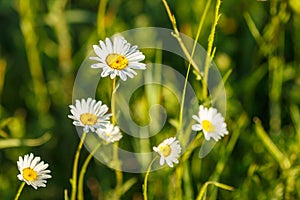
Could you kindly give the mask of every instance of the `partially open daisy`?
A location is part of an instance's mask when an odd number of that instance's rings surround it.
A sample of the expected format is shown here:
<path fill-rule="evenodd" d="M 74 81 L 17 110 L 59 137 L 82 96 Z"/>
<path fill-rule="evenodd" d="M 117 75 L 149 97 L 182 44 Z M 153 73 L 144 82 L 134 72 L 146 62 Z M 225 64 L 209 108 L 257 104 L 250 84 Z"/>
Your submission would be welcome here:
<path fill-rule="evenodd" d="M 198 116 L 196 115 L 191 116 L 200 124 L 195 124 L 192 126 L 192 130 L 197 131 L 203 131 L 205 139 L 209 141 L 211 137 L 212 138 L 216 141 L 228 134 L 225 121 L 223 117 L 220 113 L 218 113 L 217 109 L 210 107 L 212 108 L 206 108 L 202 105 L 199 106 L 199 111 Z"/>
<path fill-rule="evenodd" d="M 120 131 L 119 127 L 112 124 L 106 124 L 104 128 L 100 128 L 96 130 L 97 135 L 107 143 L 112 143 L 118 141 L 122 138 L 122 133 Z"/>
<path fill-rule="evenodd" d="M 73 123 L 76 127 L 77 126 L 83 127 L 83 131 L 88 133 L 90 129 L 91 132 L 95 132 L 97 128 L 105 127 L 105 124 L 109 123 L 110 118 L 111 114 L 106 114 L 108 110 L 108 109 L 107 105 L 103 104 L 103 106 L 101 101 L 97 101 L 91 98 L 86 99 L 88 100 L 83 99 L 75 101 L 75 107 L 74 105 L 70 105 L 70 111 L 73 115 L 68 115 L 68 117 L 74 120 Z"/>
<path fill-rule="evenodd" d="M 113 42 L 107 37 L 104 42 L 100 40 L 98 45 L 93 45 L 94 52 L 98 57 L 90 57 L 91 61 L 92 59 L 99 62 L 91 65 L 92 68 L 101 68 L 102 70 L 101 76 L 103 77 L 110 76 L 111 79 L 114 79 L 118 75 L 123 81 L 127 81 L 127 76 L 133 78 L 137 73 L 133 70 L 136 69 L 142 70 L 146 69 L 146 65 L 144 63 L 140 63 L 140 61 L 144 61 L 145 57 L 142 52 L 138 50 L 136 45 L 131 47 L 131 44 L 125 40 L 122 36 L 115 36 Z"/>
<path fill-rule="evenodd" d="M 177 141 L 176 137 L 172 137 L 167 139 L 166 139 L 156 147 L 153 147 L 153 150 L 158 153 L 161 157 L 160 158 L 160 165 L 162 165 L 166 162 L 170 167 L 173 167 L 173 163 L 177 163 L 179 162 L 178 159 L 179 155 L 181 152 L 181 147 L 178 140 Z"/>
<path fill-rule="evenodd" d="M 24 158 L 20 156 L 18 162 L 17 160 L 17 165 L 20 172 L 17 176 L 20 181 L 22 181 L 26 182 L 26 184 L 30 185 L 34 188 L 36 189 L 39 187 L 46 187 L 47 179 L 51 178 L 51 174 L 50 176 L 51 171 L 46 169 L 48 168 L 48 164 L 46 164 L 42 161 L 40 157 L 35 157 L 31 152 L 30 155 L 25 155 Z"/>

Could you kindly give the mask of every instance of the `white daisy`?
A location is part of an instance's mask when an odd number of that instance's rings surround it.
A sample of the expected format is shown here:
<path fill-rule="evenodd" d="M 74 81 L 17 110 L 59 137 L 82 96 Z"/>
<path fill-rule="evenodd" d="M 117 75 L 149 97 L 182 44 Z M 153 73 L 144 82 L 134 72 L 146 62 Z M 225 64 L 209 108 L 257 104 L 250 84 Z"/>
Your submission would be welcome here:
<path fill-rule="evenodd" d="M 85 127 L 83 129 L 84 132 L 89 132 L 89 129 L 91 132 L 95 132 L 97 128 L 100 128 L 105 126 L 105 124 L 109 123 L 110 118 L 111 114 L 106 114 L 108 110 L 108 107 L 100 101 L 95 102 L 97 101 L 95 99 L 89 98 L 87 100 L 83 99 L 75 101 L 75 107 L 74 105 L 70 105 L 70 111 L 73 115 L 68 115 L 68 117 L 74 120 L 73 123 L 75 126 Z"/>
<path fill-rule="evenodd" d="M 218 141 L 223 136 L 228 134 L 225 121 L 223 117 L 220 113 L 218 113 L 217 109 L 210 107 L 212 108 L 206 108 L 202 105 L 199 106 L 199 111 L 198 116 L 196 115 L 191 116 L 199 123 L 192 126 L 192 130 L 197 131 L 203 131 L 205 139 L 209 141 L 211 137 L 212 138 L 216 141 Z"/>
<path fill-rule="evenodd" d="M 47 181 L 44 179 L 48 179 L 51 178 L 51 174 L 50 176 L 51 171 L 47 169 L 49 165 L 44 163 L 41 159 L 40 157 L 35 157 L 31 152 L 30 155 L 25 155 L 23 159 L 20 155 L 18 162 L 17 160 L 17 165 L 20 172 L 17 176 L 20 181 L 23 181 L 30 185 L 36 189 L 39 187 L 46 187 L 46 185 Z"/>
<path fill-rule="evenodd" d="M 133 78 L 137 73 L 133 70 L 136 69 L 142 70 L 146 69 L 146 65 L 144 63 L 140 63 L 140 61 L 144 61 L 145 57 L 142 52 L 138 50 L 136 45 L 131 47 L 131 44 L 125 40 L 122 36 L 115 36 L 113 42 L 108 38 L 105 39 L 105 43 L 100 40 L 98 45 L 93 45 L 94 52 L 98 57 L 90 57 L 91 61 L 92 59 L 99 62 L 90 66 L 93 68 L 100 68 L 103 70 L 101 74 L 102 77 L 107 77 L 109 74 L 111 79 L 113 79 L 118 75 L 123 81 L 127 81 L 127 76 Z"/>
<path fill-rule="evenodd" d="M 170 167 L 173 167 L 173 163 L 177 163 L 179 162 L 178 159 L 179 155 L 181 152 L 181 147 L 178 140 L 177 141 L 176 137 L 172 137 L 167 139 L 166 139 L 156 147 L 153 147 L 153 150 L 158 153 L 161 157 L 160 158 L 160 165 L 162 165 L 166 162 Z"/>
<path fill-rule="evenodd" d="M 118 126 L 114 126 L 113 124 L 107 124 L 106 123 L 105 128 L 98 128 L 96 132 L 99 137 L 103 139 L 106 143 L 110 143 L 118 141 L 122 138 L 122 135 Z"/>

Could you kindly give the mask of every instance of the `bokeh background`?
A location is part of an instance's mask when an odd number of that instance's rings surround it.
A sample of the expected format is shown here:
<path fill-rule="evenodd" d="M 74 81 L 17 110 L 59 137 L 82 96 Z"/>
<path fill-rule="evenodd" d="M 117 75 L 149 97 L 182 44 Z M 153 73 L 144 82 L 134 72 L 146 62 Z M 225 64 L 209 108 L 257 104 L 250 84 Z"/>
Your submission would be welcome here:
<path fill-rule="evenodd" d="M 207 193 L 207 199 L 300 199 L 300 167 L 299 163 L 300 123 L 300 0 L 268 0 L 264 1 L 226 0 L 221 3 L 221 15 L 216 31 L 214 45 L 216 49 L 214 60 L 225 80 L 227 96 L 227 108 L 226 119 L 230 135 L 219 142 L 208 156 L 203 159 L 198 159 L 198 149 L 193 153 L 184 166 L 184 180 L 180 189 L 173 187 L 175 170 L 165 169 L 151 173 L 149 181 L 149 199 L 170 199 L 179 192 L 183 199 L 195 199 L 202 184 L 209 180 L 218 181 L 234 187 L 236 191 L 226 191 L 209 185 Z M 48 0 L 0 0 L 0 188 L 0 200 L 12 199 L 20 185 L 16 163 L 18 156 L 31 152 L 42 157 L 50 166 L 53 178 L 49 180 L 46 188 L 35 190 L 26 186 L 20 199 L 63 199 L 63 189 L 70 189 L 69 179 L 71 175 L 73 158 L 79 138 L 71 121 L 66 117 L 69 113 L 68 105 L 72 104 L 72 89 L 77 70 L 98 40 L 129 29 L 152 26 L 168 28 L 172 27 L 162 2 L 158 0 Z M 86 199 L 108 199 L 115 186 L 115 172 L 95 160 L 89 166 L 86 176 L 85 193 Z M 169 0 L 169 5 L 177 20 L 177 24 L 180 31 L 194 38 L 206 1 L 202 0 Z M 134 180 L 121 199 L 142 199 L 142 190 L 143 174 L 124 173 L 124 180 Z M 198 42 L 206 49 L 213 19 L 215 1 L 213 0 Z M 147 103 L 146 98 L 140 98 L 132 112 L 139 123 L 146 123 Z M 105 103 L 109 103 L 111 83 L 108 79 L 100 84 L 108 89 L 97 94 Z M 161 59 L 164 63 L 178 67 L 185 62 L 172 59 L 168 53 L 162 52 Z M 154 58 L 156 54 L 151 52 L 145 52 L 148 58 Z M 171 116 L 175 112 L 169 102 Z M 82 154 L 83 158 L 89 154 L 84 150 Z"/>

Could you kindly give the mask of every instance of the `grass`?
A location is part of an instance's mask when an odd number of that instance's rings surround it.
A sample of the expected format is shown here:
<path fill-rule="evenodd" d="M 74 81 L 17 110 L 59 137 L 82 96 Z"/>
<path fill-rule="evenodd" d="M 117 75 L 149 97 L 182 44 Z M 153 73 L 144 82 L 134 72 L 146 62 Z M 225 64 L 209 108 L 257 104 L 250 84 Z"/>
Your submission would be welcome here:
<path fill-rule="evenodd" d="M 192 148 L 182 156 L 178 165 L 173 168 L 166 167 L 148 174 L 147 193 L 149 199 L 300 199 L 299 163 L 300 125 L 300 58 L 299 33 L 300 17 L 299 6 L 296 1 L 239 1 L 231 0 L 223 1 L 218 8 L 219 1 L 157 1 L 78 1 L 74 2 L 57 0 L 51 1 L 15 0 L 0 2 L 1 19 L 0 59 L 0 199 L 12 199 L 17 192 L 20 183 L 16 177 L 18 173 L 16 162 L 19 156 L 32 152 L 49 164 L 53 178 L 48 181 L 46 188 L 35 190 L 26 185 L 19 199 L 62 199 L 66 188 L 70 196 L 71 187 L 69 180 L 72 175 L 72 165 L 76 147 L 80 140 L 72 123 L 67 117 L 72 99 L 74 81 L 81 64 L 98 40 L 126 30 L 146 26 L 162 27 L 172 29 L 176 38 L 188 59 L 184 61 L 167 52 L 158 50 L 152 51 L 148 49 L 142 50 L 146 56 L 146 62 L 153 61 L 171 66 L 179 71 L 193 87 L 200 103 L 211 104 L 205 85 L 209 71 L 209 62 L 206 63 L 203 74 L 199 73 L 192 49 L 180 40 L 180 32 L 193 38 L 207 50 L 207 61 L 212 58 L 218 67 L 223 79 L 226 91 L 226 119 L 229 135 L 219 141 L 205 158 L 199 159 L 198 154 L 204 137 L 200 137 Z M 166 124 L 160 133 L 148 140 L 140 140 L 127 137 L 120 141 L 119 145 L 131 151 L 149 151 L 167 136 L 174 136 L 181 125 L 186 126 L 186 117 L 179 108 L 184 108 L 167 88 L 153 87 L 139 88 L 130 102 L 131 114 L 140 125 L 149 123 L 149 109 L 151 105 L 158 103 L 165 107 L 168 119 Z M 145 173 L 116 173 L 96 159 L 92 159 L 86 169 L 83 187 L 85 199 L 110 199 L 122 194 L 121 199 L 143 199 L 143 187 Z M 112 87 L 112 81 L 101 79 L 96 96 L 109 106 Z M 80 168 L 90 153 L 83 147 L 79 161 Z M 154 77 L 147 73 L 147 79 L 163 80 L 164 75 L 159 71 Z M 164 41 L 157 41 L 157 46 L 162 46 Z M 123 179 L 116 182 L 116 174 Z"/>

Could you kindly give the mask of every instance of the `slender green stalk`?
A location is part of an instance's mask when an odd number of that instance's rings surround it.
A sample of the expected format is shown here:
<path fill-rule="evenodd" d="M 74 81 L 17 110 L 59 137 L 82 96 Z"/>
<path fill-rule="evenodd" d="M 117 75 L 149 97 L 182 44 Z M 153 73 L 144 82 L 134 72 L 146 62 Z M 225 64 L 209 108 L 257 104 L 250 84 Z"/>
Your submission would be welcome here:
<path fill-rule="evenodd" d="M 149 174 L 151 169 L 152 165 L 154 162 L 158 157 L 159 156 L 155 156 L 150 163 L 147 169 L 147 171 L 145 175 L 143 189 L 143 194 L 144 200 L 147 200 L 148 199 L 147 192 L 147 186 Z"/>
<path fill-rule="evenodd" d="M 49 14 L 47 19 L 52 27 L 53 25 L 58 42 L 58 50 L 59 66 L 63 76 L 62 80 L 64 89 L 61 94 L 64 98 L 65 101 L 69 101 L 69 99 L 72 95 L 73 79 L 73 74 L 71 73 L 73 64 L 72 63 L 72 50 L 71 39 L 67 21 L 65 13 L 66 6 L 69 0 L 55 0 L 51 5 Z"/>
<path fill-rule="evenodd" d="M 41 60 L 40 61 L 39 51 L 37 47 L 37 43 L 39 40 L 38 36 L 35 30 L 36 24 L 35 25 L 36 17 L 36 13 L 34 4 L 29 0 L 19 0 L 19 4 L 20 24 L 25 43 L 26 52 L 28 60 L 28 64 L 30 72 L 32 78 L 32 82 L 34 93 L 36 100 L 36 108 L 39 113 L 45 113 L 48 111 L 50 102 L 49 101 L 47 87 L 45 83 L 42 67 Z"/>
<path fill-rule="evenodd" d="M 96 146 L 88 156 L 84 162 L 82 167 L 80 173 L 78 181 L 78 200 L 83 200 L 84 198 L 84 191 L 83 189 L 84 177 L 87 167 L 91 160 L 93 156 L 99 148 L 101 145 L 101 143 L 98 143 Z"/>
<path fill-rule="evenodd" d="M 234 189 L 234 188 L 230 186 L 217 182 L 213 181 L 209 181 L 205 183 L 204 184 L 201 189 L 196 199 L 197 200 L 202 200 L 203 197 L 207 189 L 208 185 L 213 185 L 220 188 L 231 191 L 235 190 Z"/>
<path fill-rule="evenodd" d="M 25 182 L 22 182 L 15 197 L 14 200 L 18 200 L 21 193 L 25 185 Z"/>
<path fill-rule="evenodd" d="M 83 143 L 86 137 L 87 133 L 85 132 L 83 132 L 81 139 L 78 145 L 78 148 L 77 148 L 74 160 L 73 167 L 73 172 L 71 181 L 72 189 L 71 196 L 71 200 L 75 200 L 76 196 L 77 182 L 77 174 L 78 164 L 81 148 L 82 150 Z"/>
<path fill-rule="evenodd" d="M 116 183 L 115 193 L 114 198 L 115 200 L 119 200 L 122 194 L 122 189 L 123 175 L 121 170 L 119 170 L 120 168 L 120 162 L 118 158 L 118 142 L 116 142 L 114 143 L 113 156 L 115 165 Z M 114 124 L 116 124 L 116 119 L 115 114 L 116 116 L 115 109 L 115 95 L 114 95 L 116 91 L 116 78 L 114 78 L 113 81 L 112 91 L 111 100 L 112 122 Z"/>
<path fill-rule="evenodd" d="M 116 124 L 115 113 L 115 95 L 114 95 L 116 88 L 116 78 L 113 79 L 112 87 L 111 102 L 111 111 L 112 115 L 111 119 L 113 124 Z"/>
<path fill-rule="evenodd" d="M 192 58 L 192 57 L 189 53 L 181 38 L 180 34 L 177 28 L 175 16 L 171 13 L 169 6 L 166 0 L 162 0 L 162 1 L 164 5 L 168 15 L 173 27 L 174 32 L 173 35 L 177 40 L 184 54 L 190 62 L 193 67 L 200 77 L 202 77 L 202 75 L 199 69 L 199 68 Z"/>
<path fill-rule="evenodd" d="M 177 200 L 182 200 L 182 182 L 183 170 L 183 166 L 182 162 L 176 167 L 175 176 L 175 188 L 174 186 L 175 192 L 174 190 L 175 195 L 174 199 Z"/>
<path fill-rule="evenodd" d="M 115 164 L 116 183 L 115 194 L 115 198 L 113 199 L 118 200 L 119 200 L 122 194 L 122 187 L 123 179 L 123 175 L 121 170 L 119 170 L 120 168 L 120 162 L 118 158 L 118 142 L 115 142 L 114 145 L 114 151 L 113 155 Z"/>
<path fill-rule="evenodd" d="M 214 19 L 211 30 L 208 40 L 207 54 L 205 64 L 204 70 L 204 74 L 203 85 L 206 86 L 206 84 L 208 80 L 208 74 L 211 63 L 211 61 L 213 57 L 212 55 L 214 54 L 213 51 L 213 47 L 215 32 L 216 27 L 220 16 L 219 12 L 221 3 L 221 0 L 217 0 L 216 6 L 215 8 L 215 12 Z M 207 89 L 206 87 L 203 87 L 203 98 L 206 99 L 207 95 Z"/>
<path fill-rule="evenodd" d="M 181 157 L 181 161 L 183 162 L 187 160 L 190 156 L 193 151 L 202 144 L 200 138 L 201 138 L 203 134 L 200 133 L 199 132 L 191 143 L 186 149 L 182 156 Z"/>
<path fill-rule="evenodd" d="M 244 12 L 244 17 L 250 31 L 255 40 L 256 40 L 257 44 L 264 45 L 265 45 L 265 41 L 263 37 L 261 35 L 258 29 L 252 19 L 249 13 L 247 11 L 245 14 Z"/>
<path fill-rule="evenodd" d="M 265 131 L 262 125 L 261 126 L 261 122 L 258 118 L 254 118 L 255 126 L 255 130 L 258 136 L 261 140 L 266 148 L 269 152 L 275 159 L 283 170 L 289 169 L 291 166 L 291 164 L 288 157 L 283 154 L 273 142 Z"/>
<path fill-rule="evenodd" d="M 197 43 L 198 40 L 204 23 L 205 19 L 206 16 L 211 3 L 211 0 L 208 0 L 204 9 L 204 11 L 199 22 L 196 36 L 195 41 L 193 45 L 192 51 L 190 56 L 186 56 L 190 59 L 189 60 L 188 68 L 185 80 L 184 86 L 181 103 L 180 109 L 179 120 L 179 124 L 178 129 L 180 130 L 182 125 L 183 113 L 185 98 L 186 90 L 188 79 L 189 74 L 191 65 L 197 68 L 198 70 L 197 69 L 201 77 L 201 74 L 198 68 L 195 63 L 193 65 L 193 58 Z M 164 0 L 163 1 L 170 19 L 174 30 L 176 35 L 177 35 L 180 37 L 176 24 L 176 20 L 174 16 L 171 12 L 169 7 L 166 1 Z M 186 49 L 180 38 L 180 45 L 183 49 Z"/>
<path fill-rule="evenodd" d="M 99 3 L 98 9 L 97 20 L 97 31 L 98 35 L 102 40 L 105 36 L 105 12 L 107 4 L 107 0 L 101 0 Z"/>
<path fill-rule="evenodd" d="M 0 59 L 0 96 L 2 96 L 2 93 L 4 84 L 6 71 L 7 65 L 7 63 L 5 59 Z"/>

